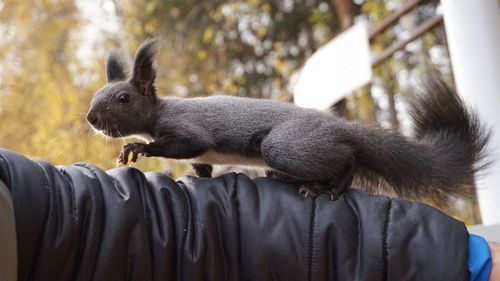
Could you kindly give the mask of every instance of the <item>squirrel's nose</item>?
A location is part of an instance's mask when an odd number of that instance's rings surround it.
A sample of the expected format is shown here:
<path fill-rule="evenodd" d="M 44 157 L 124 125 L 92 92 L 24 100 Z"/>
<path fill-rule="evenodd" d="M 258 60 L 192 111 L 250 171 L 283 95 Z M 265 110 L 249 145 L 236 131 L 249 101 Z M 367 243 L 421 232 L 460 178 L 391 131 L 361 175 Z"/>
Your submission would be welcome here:
<path fill-rule="evenodd" d="M 98 118 L 96 114 L 92 112 L 89 112 L 86 117 L 88 121 L 91 125 L 96 125 L 98 121 Z"/>

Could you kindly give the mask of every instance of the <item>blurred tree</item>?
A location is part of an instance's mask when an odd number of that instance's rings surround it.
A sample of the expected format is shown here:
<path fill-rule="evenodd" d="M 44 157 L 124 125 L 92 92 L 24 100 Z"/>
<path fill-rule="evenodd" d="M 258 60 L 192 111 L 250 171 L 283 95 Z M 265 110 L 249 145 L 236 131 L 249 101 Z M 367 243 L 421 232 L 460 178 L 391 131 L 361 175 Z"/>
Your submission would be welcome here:
<path fill-rule="evenodd" d="M 24 154 L 45 159 L 56 163 L 67 164 L 83 160 L 95 163 L 105 168 L 114 167 L 114 160 L 120 149 L 119 145 L 107 145 L 107 141 L 91 132 L 85 120 L 85 116 L 92 94 L 105 83 L 102 76 L 94 74 L 104 74 L 103 63 L 86 63 L 90 67 L 83 67 L 81 60 L 77 55 L 81 24 L 80 13 L 73 0 L 41 1 L 29 0 L 25 1 L 3 0 L 0 12 L 0 30 L 2 34 L 0 41 L 0 124 L 0 146 L 18 151 Z M 112 141 L 118 144 L 122 141 Z"/>
<path fill-rule="evenodd" d="M 159 68 L 161 72 L 159 86 L 166 93 L 177 95 L 202 95 L 225 94 L 282 99 L 288 97 L 286 86 L 292 72 L 298 68 L 308 56 L 340 30 L 336 20 L 334 7 L 328 2 L 315 0 L 303 1 L 269 1 L 259 0 L 237 1 L 188 1 L 154 0 L 152 1 L 127 1 L 122 4 L 115 2 L 123 12 L 125 29 L 134 47 L 146 38 L 161 34 L 166 38 Z"/>

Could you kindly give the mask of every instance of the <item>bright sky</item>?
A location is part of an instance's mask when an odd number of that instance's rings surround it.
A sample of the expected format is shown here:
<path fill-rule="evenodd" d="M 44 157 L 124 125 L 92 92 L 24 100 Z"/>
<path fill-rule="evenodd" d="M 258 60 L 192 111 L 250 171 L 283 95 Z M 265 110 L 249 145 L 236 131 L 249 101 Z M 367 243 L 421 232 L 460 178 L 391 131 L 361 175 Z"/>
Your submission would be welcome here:
<path fill-rule="evenodd" d="M 88 60 L 105 50 L 96 50 L 95 46 L 102 42 L 104 33 L 116 34 L 120 32 L 120 27 L 118 17 L 116 16 L 115 5 L 112 0 L 77 0 L 76 4 L 81 11 L 82 18 L 87 24 L 82 28 L 81 41 L 80 47 L 77 54 L 84 64 L 87 61 L 91 62 L 94 60 Z"/>

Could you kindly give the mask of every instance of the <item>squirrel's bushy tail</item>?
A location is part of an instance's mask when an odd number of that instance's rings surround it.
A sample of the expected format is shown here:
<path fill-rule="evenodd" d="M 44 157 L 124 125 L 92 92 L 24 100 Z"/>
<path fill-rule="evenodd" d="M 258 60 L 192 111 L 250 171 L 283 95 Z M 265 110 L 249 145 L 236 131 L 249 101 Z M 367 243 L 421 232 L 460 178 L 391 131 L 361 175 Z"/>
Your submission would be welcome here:
<path fill-rule="evenodd" d="M 409 111 L 413 120 L 414 136 L 413 140 L 406 139 L 398 135 L 379 133 L 376 140 L 365 140 L 363 152 L 358 155 L 356 178 L 359 184 L 369 186 L 375 182 L 375 186 L 382 187 L 389 185 L 398 196 L 416 199 L 426 199 L 440 205 L 446 204 L 449 198 L 453 196 L 466 196 L 471 194 L 475 186 L 475 175 L 489 165 L 486 149 L 490 138 L 490 132 L 481 123 L 476 113 L 467 107 L 462 99 L 441 80 L 432 78 L 425 86 L 425 91 L 419 95 L 415 95 L 410 101 Z M 372 145 L 375 141 L 383 145 L 377 146 Z"/>

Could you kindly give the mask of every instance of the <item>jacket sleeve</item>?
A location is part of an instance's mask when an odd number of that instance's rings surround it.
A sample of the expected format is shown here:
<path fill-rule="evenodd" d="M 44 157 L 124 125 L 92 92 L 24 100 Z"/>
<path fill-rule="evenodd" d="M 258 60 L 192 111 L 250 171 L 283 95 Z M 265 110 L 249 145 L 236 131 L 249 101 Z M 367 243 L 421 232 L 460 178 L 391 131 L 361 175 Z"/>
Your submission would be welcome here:
<path fill-rule="evenodd" d="M 15 281 L 17 274 L 17 249 L 16 245 L 15 222 L 11 194 L 0 179 L 0 280 L 5 281 Z"/>
<path fill-rule="evenodd" d="M 81 163 L 68 166 L 53 166 L 43 161 L 31 160 L 7 150 L 0 150 L 0 179 L 11 190 L 15 216 L 18 246 L 18 276 L 20 281 L 31 280 L 251 280 L 467 280 L 467 231 L 462 223 L 428 206 L 403 200 L 371 195 L 354 189 L 348 189 L 338 201 L 331 201 L 324 194 L 314 199 L 303 199 L 292 185 L 266 178 L 249 179 L 246 175 L 233 173 L 212 179 L 184 178 L 176 182 L 161 173 L 143 173 L 133 168 L 119 168 L 105 172 L 90 164 Z"/>

